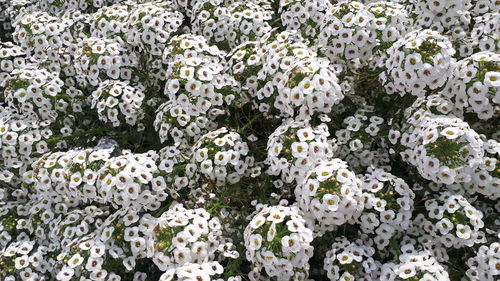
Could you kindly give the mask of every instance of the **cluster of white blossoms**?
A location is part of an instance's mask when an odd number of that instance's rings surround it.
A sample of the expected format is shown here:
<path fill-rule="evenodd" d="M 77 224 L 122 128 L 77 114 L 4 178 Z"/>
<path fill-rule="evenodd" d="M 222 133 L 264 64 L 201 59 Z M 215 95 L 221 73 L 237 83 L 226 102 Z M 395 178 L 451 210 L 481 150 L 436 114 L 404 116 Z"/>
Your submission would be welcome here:
<path fill-rule="evenodd" d="M 471 0 L 460 0 L 456 1 L 444 0 L 437 1 L 425 0 L 415 4 L 415 9 L 411 12 L 417 16 L 417 23 L 421 26 L 434 30 L 453 37 L 462 36 L 470 26 L 471 16 L 471 12 L 470 8 L 472 5 Z"/>
<path fill-rule="evenodd" d="M 70 19 L 57 17 L 54 17 L 44 12 L 34 11 L 28 11 L 21 17 L 19 17 L 17 21 L 13 23 L 16 29 L 13 35 L 29 56 L 41 61 L 47 60 L 52 61 L 57 61 L 59 58 L 59 53 L 64 46 L 70 45 L 73 39 L 69 29 L 73 23 Z"/>
<path fill-rule="evenodd" d="M 445 87 L 440 94 L 452 100 L 455 107 L 465 113 L 470 112 L 477 114 L 478 118 L 485 120 L 500 116 L 500 91 L 497 90 L 500 88 L 500 54 L 487 51 L 485 52 L 480 52 L 457 62 L 456 68 L 454 70 Z"/>
<path fill-rule="evenodd" d="M 152 257 L 153 261 L 158 267 L 162 271 L 168 272 L 170 269 L 192 263 L 199 264 L 209 262 L 215 262 L 216 254 L 225 255 L 227 250 L 221 229 L 221 224 L 218 218 L 212 217 L 205 209 L 186 209 L 180 204 L 174 206 L 163 214 L 158 218 L 144 218 L 142 223 L 149 225 L 145 234 L 152 243 L 150 244 L 144 244 L 143 250 L 147 250 L 147 255 Z M 222 267 L 217 263 L 212 265 L 220 273 L 217 267 Z"/>
<path fill-rule="evenodd" d="M 336 143 L 338 147 L 334 154 L 339 158 L 344 159 L 349 162 L 351 167 L 356 171 L 362 171 L 373 165 L 381 168 L 386 167 L 389 160 L 389 155 L 387 149 L 388 145 L 387 138 L 380 137 L 388 132 L 384 125 L 384 119 L 378 116 L 373 115 L 372 110 L 366 110 L 360 109 L 355 115 L 346 117 L 343 122 L 343 128 L 335 131 Z"/>
<path fill-rule="evenodd" d="M 99 84 L 99 87 L 92 94 L 92 107 L 97 109 L 99 115 L 99 119 L 105 122 L 110 122 L 114 127 L 118 127 L 122 123 L 126 123 L 129 125 L 133 126 L 144 117 L 144 113 L 142 107 L 143 100 L 145 99 L 145 94 L 142 92 L 144 87 L 141 85 L 132 86 L 124 82 L 117 80 L 105 80 Z"/>
<path fill-rule="evenodd" d="M 3 89 L 4 85 L 6 79 L 10 77 L 10 73 L 16 68 L 21 68 L 26 63 L 25 54 L 22 48 L 10 42 L 1 42 L 0 47 L 0 89 Z"/>
<path fill-rule="evenodd" d="M 0 281 L 244 281 L 494 281 L 500 279 L 500 1 L 489 0 L 0 0 Z"/>
<path fill-rule="evenodd" d="M 19 172 L 13 173 L 14 170 L 26 169 L 25 164 L 30 164 L 48 151 L 47 143 L 43 140 L 52 136 L 52 131 L 48 127 L 51 123 L 48 121 L 39 122 L 25 118 L 23 115 L 10 114 L 0 117 L 0 156 L 1 154 L 0 167 L 1 171 L 0 176 L 0 182 L 10 183 L 12 180 L 14 184 L 19 184 Z M 0 197 L 5 196 L 3 187 L 0 187 Z"/>
<path fill-rule="evenodd" d="M 327 273 L 327 277 L 332 281 L 351 280 L 376 280 L 377 269 L 380 265 L 372 257 L 375 253 L 375 249 L 366 245 L 360 240 L 351 243 L 346 237 L 338 237 L 331 246 L 331 250 L 327 251 L 324 263 L 324 268 Z"/>
<path fill-rule="evenodd" d="M 393 44 L 387 51 L 388 58 L 385 62 L 386 71 L 380 74 L 380 80 L 389 94 L 405 95 L 410 94 L 419 97 L 425 96 L 429 92 L 439 89 L 447 80 L 451 74 L 455 61 L 453 57 L 455 51 L 449 38 L 435 31 L 427 29 L 425 30 L 415 30 L 405 35 Z"/>
<path fill-rule="evenodd" d="M 93 37 L 106 38 L 111 38 L 116 40 L 123 41 L 128 30 L 127 28 L 128 26 L 126 21 L 129 15 L 129 11 L 133 8 L 134 2 L 127 2 L 119 3 L 109 6 L 105 6 L 95 12 L 92 16 L 93 19 L 90 23 L 90 32 Z"/>
<path fill-rule="evenodd" d="M 413 280 L 417 281 L 436 280 L 450 281 L 449 274 L 441 264 L 437 262 L 435 258 L 426 250 L 420 250 L 412 243 L 408 243 L 406 244 L 402 244 L 400 250 L 401 254 L 398 258 L 391 262 L 383 264 L 380 271 L 380 276 L 378 280 L 384 281 L 395 280 Z"/>
<path fill-rule="evenodd" d="M 333 153 L 333 145 L 328 141 L 329 133 L 325 123 L 316 127 L 312 127 L 306 122 L 301 122 L 290 120 L 277 128 L 269 137 L 267 145 L 267 157 L 266 161 L 269 166 L 268 173 L 272 175 L 280 175 L 281 179 L 286 183 L 302 183 L 311 167 L 319 160 L 332 157 Z"/>
<path fill-rule="evenodd" d="M 157 2 L 138 4 L 134 4 L 133 9 L 129 11 L 129 15 L 126 20 L 127 28 L 125 36 L 128 43 L 137 48 L 143 53 L 153 57 L 161 57 L 164 48 L 167 46 L 170 36 L 180 28 L 184 16 L 180 13 L 171 9 L 171 2 L 167 1 L 161 2 Z"/>
<path fill-rule="evenodd" d="M 362 177 L 363 185 L 362 184 L 365 211 L 356 219 L 358 220 L 362 231 L 373 237 L 377 249 L 382 250 L 389 245 L 391 239 L 403 233 L 410 228 L 412 220 L 411 218 L 414 206 L 414 201 L 415 195 L 411 188 L 404 180 L 384 171 L 379 169 L 375 169 Z"/>
<path fill-rule="evenodd" d="M 294 207 L 276 206 L 261 206 L 261 210 L 255 214 L 244 232 L 244 238 L 246 250 L 246 257 L 255 266 L 249 277 L 252 280 L 262 280 L 261 270 L 269 279 L 274 277 L 278 280 L 305 280 L 309 266 L 308 261 L 311 257 L 313 253 L 313 248 L 311 244 L 313 237 L 312 231 L 306 227 L 306 222 L 299 212 L 298 208 Z"/>
<path fill-rule="evenodd" d="M 494 242 L 489 245 L 483 245 L 479 248 L 476 256 L 470 258 L 467 262 L 469 268 L 466 273 L 468 278 L 475 281 L 478 280 L 493 280 L 500 275 L 500 245 L 498 242 Z"/>
<path fill-rule="evenodd" d="M 73 150 L 66 152 L 58 152 L 50 154 L 46 154 L 33 164 L 33 169 L 23 173 L 24 182 L 29 185 L 44 198 L 53 200 L 57 202 L 69 198 L 79 201 L 88 202 L 110 203 L 114 206 L 125 207 L 133 209 L 143 209 L 154 210 L 160 207 L 161 202 L 165 200 L 167 196 L 165 179 L 160 175 L 161 169 L 155 164 L 158 157 L 156 153 L 144 154 L 135 154 L 125 151 L 122 156 L 112 157 L 110 149 L 88 149 L 84 150 Z"/>
<path fill-rule="evenodd" d="M 486 239 L 483 231 L 480 230 L 484 228 L 483 214 L 472 205 L 462 196 L 443 192 L 439 197 L 430 199 L 425 202 L 426 213 L 420 214 L 414 219 L 414 227 L 420 226 L 422 231 L 432 236 L 432 238 L 446 247 L 453 247 L 458 248 L 467 246 L 469 247 L 477 243 L 484 243 Z"/>
<path fill-rule="evenodd" d="M 340 1 L 327 11 L 324 22 L 321 25 L 318 44 L 325 48 L 325 52 L 333 58 L 340 58 L 355 65 L 364 64 L 372 58 L 377 49 L 384 51 L 405 33 L 406 25 L 409 21 L 408 15 L 404 9 L 396 4 L 381 2 L 376 2 L 366 6 L 359 2 L 353 1 Z"/>
<path fill-rule="evenodd" d="M 28 116 L 33 115 L 37 116 L 42 120 L 54 119 L 57 115 L 56 108 L 57 95 L 62 92 L 63 81 L 56 75 L 37 64 L 26 64 L 17 69 L 13 69 L 7 78 L 3 81 L 4 89 L 3 94 L 7 102 L 20 114 L 24 114 Z"/>
<path fill-rule="evenodd" d="M 201 182 L 211 184 L 222 187 L 240 182 L 243 178 L 248 176 L 255 177 L 260 174 L 260 167 L 255 167 L 255 162 L 254 157 L 248 155 L 249 151 L 248 145 L 241 137 L 238 133 L 225 128 L 221 128 L 210 132 L 204 135 L 193 145 L 192 150 L 191 166 L 193 171 L 199 171 L 195 176 L 201 177 Z"/>
<path fill-rule="evenodd" d="M 138 63 L 136 56 L 127 52 L 120 43 L 110 39 L 104 39 L 93 37 L 89 37 L 79 42 L 74 54 L 76 73 L 77 77 L 84 86 L 88 85 L 97 87 L 100 82 L 109 79 L 123 79 L 127 80 L 132 79 L 132 69 L 136 67 Z"/>
<path fill-rule="evenodd" d="M 354 173 L 349 170 L 347 163 L 339 159 L 334 159 L 327 161 L 323 161 L 316 163 L 308 173 L 303 181 L 296 186 L 295 193 L 300 208 L 308 216 L 316 220 L 319 225 L 316 230 L 321 234 L 329 230 L 334 226 L 342 225 L 359 215 L 364 206 L 361 189 L 361 182 Z"/>
<path fill-rule="evenodd" d="M 418 120 L 413 120 L 417 125 L 401 135 L 401 145 L 407 148 L 401 154 L 406 160 L 417 168 L 421 176 L 437 183 L 451 184 L 471 181 L 472 172 L 479 166 L 484 156 L 483 142 L 479 136 L 474 130 L 470 128 L 469 124 L 456 117 L 450 116 L 423 116 Z M 418 111 L 415 115 L 422 114 Z"/>

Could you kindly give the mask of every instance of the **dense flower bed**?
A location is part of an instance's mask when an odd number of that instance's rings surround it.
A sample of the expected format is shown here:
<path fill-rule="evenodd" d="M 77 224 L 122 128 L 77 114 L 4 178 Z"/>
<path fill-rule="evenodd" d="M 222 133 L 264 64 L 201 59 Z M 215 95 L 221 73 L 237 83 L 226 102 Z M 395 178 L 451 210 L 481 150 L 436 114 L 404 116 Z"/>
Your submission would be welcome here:
<path fill-rule="evenodd" d="M 491 0 L 247 0 L 0 0 L 0 281 L 323 281 L 394 281 L 494 281 L 500 279 L 500 2 Z"/>

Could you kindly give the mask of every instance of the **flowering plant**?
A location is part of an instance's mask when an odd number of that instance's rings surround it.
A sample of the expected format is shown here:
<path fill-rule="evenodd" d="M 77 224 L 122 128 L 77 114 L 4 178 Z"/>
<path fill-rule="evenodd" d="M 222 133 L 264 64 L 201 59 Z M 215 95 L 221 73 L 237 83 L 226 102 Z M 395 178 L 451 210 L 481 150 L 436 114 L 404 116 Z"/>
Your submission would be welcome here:
<path fill-rule="evenodd" d="M 482 0 L 97 0 L 0 0 L 0 280 L 11 281 L 384 281 L 500 281 L 500 53 L 500 1 Z"/>

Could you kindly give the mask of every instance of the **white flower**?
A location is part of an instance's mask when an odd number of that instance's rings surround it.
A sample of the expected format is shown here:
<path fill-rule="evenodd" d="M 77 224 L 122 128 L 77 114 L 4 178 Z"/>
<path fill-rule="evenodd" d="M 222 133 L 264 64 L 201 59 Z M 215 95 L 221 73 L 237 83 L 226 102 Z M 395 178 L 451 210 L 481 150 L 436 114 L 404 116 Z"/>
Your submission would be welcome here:
<path fill-rule="evenodd" d="M 74 276 L 75 272 L 73 268 L 65 266 L 56 276 L 57 280 L 62 281 L 68 281 Z"/>
<path fill-rule="evenodd" d="M 448 139 L 455 139 L 459 137 L 460 135 L 460 129 L 455 127 L 448 127 L 441 131 L 440 134 L 444 136 Z"/>
<path fill-rule="evenodd" d="M 250 243 L 249 244 L 250 249 L 255 250 L 256 250 L 260 249 L 262 242 L 262 236 L 259 234 L 253 234 L 255 235 L 251 235 L 249 239 Z"/>

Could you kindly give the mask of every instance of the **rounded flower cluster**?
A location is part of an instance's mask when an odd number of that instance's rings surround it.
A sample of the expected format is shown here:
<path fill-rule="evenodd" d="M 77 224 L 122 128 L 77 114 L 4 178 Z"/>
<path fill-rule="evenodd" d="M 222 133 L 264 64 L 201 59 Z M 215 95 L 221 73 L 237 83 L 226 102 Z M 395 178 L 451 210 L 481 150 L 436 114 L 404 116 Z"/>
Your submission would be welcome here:
<path fill-rule="evenodd" d="M 155 152 L 140 154 L 136 154 L 124 152 L 123 156 L 119 156 L 108 159 L 99 170 L 97 174 L 97 192 L 106 202 L 110 202 L 115 208 L 120 207 L 135 209 L 155 210 L 159 208 L 161 204 L 168 196 L 166 192 L 166 185 L 161 175 L 157 175 L 160 171 L 156 164 L 157 156 Z"/>
<path fill-rule="evenodd" d="M 306 227 L 306 223 L 296 207 L 273 206 L 269 207 L 263 206 L 261 210 L 254 216 L 245 230 L 244 235 L 246 254 L 247 259 L 251 262 L 254 268 L 252 272 L 253 280 L 258 280 L 262 269 L 269 278 L 277 277 L 280 280 L 306 280 L 309 267 L 308 261 L 312 255 L 313 248 L 311 244 L 313 237 L 312 231 Z"/>
<path fill-rule="evenodd" d="M 339 159 L 317 162 L 307 174 L 303 183 L 299 183 L 294 191 L 300 208 L 306 215 L 315 219 L 319 225 L 318 230 L 321 233 L 325 232 L 335 226 L 341 225 L 358 216 L 363 209 L 364 205 L 361 188 L 361 181 L 357 178 L 355 174 L 348 169 L 347 163 Z"/>
<path fill-rule="evenodd" d="M 316 127 L 312 127 L 306 122 L 301 122 L 289 120 L 277 128 L 269 137 L 267 144 L 267 157 L 266 161 L 269 166 L 268 173 L 272 175 L 280 175 L 282 180 L 287 183 L 302 183 L 306 174 L 310 169 L 318 160 L 332 157 L 333 153 L 333 148 L 332 143 L 328 141 L 329 133 L 325 123 Z"/>
<path fill-rule="evenodd" d="M 88 149 L 86 150 L 72 150 L 65 152 L 57 152 L 45 154 L 32 164 L 32 170 L 28 170 L 23 175 L 23 181 L 35 191 L 38 193 L 41 198 L 51 198 L 56 201 L 62 201 L 64 197 L 68 199 L 85 201 L 92 199 L 96 196 L 96 189 L 92 184 L 97 181 L 97 170 L 102 163 L 110 157 L 109 151 L 94 151 Z M 95 167 L 87 170 L 87 166 Z M 100 163 L 96 165 L 93 163 Z"/>
<path fill-rule="evenodd" d="M 413 11 L 417 18 L 416 21 L 418 25 L 443 33 L 449 34 L 452 36 L 464 36 L 470 24 L 471 18 L 471 14 L 469 9 L 472 1 L 468 0 L 460 0 L 456 1 L 444 0 L 435 1 L 431 0 L 426 0 L 417 2 Z"/>
<path fill-rule="evenodd" d="M 274 108 L 284 117 L 295 117 L 299 120 L 309 120 L 314 114 L 321 113 L 330 113 L 335 105 L 339 103 L 344 97 L 341 87 L 338 83 L 337 72 L 329 61 L 321 58 L 310 57 L 306 57 L 287 67 L 281 80 L 274 85 L 278 90 L 278 94 L 274 100 Z M 269 95 L 270 91 L 264 86 L 263 93 L 265 97 Z"/>
<path fill-rule="evenodd" d="M 339 58 L 346 61 L 355 66 L 360 64 L 365 64 L 378 52 L 385 55 L 385 51 L 398 39 L 404 35 L 409 21 L 409 16 L 402 6 L 395 3 L 382 1 L 372 3 L 366 6 L 356 1 L 340 1 L 332 7 L 328 9 L 324 21 L 321 25 L 321 31 L 318 36 L 318 44 L 323 47 L 326 54 L 333 59 Z"/>
<path fill-rule="evenodd" d="M 126 21 L 129 15 L 129 12 L 133 6 L 130 2 L 125 1 L 108 7 L 106 6 L 101 8 L 92 15 L 93 19 L 91 22 L 90 28 L 91 36 L 101 38 L 107 38 L 114 39 L 119 41 L 123 41 L 128 31 L 128 26 Z"/>
<path fill-rule="evenodd" d="M 346 237 L 340 237 L 332 244 L 331 249 L 326 254 L 323 268 L 327 271 L 327 276 L 331 281 L 352 280 L 376 280 L 378 266 L 380 266 L 372 257 L 375 253 L 375 249 L 369 246 L 365 246 L 361 240 L 357 240 L 354 242 L 350 242 Z"/>
<path fill-rule="evenodd" d="M 449 274 L 442 265 L 438 263 L 434 257 L 429 252 L 424 250 L 422 251 L 417 250 L 413 244 L 410 243 L 401 245 L 401 250 L 402 254 L 395 261 L 383 264 L 381 268 L 380 281 L 399 280 L 413 280 L 417 281 L 436 280 L 450 281 Z"/>
<path fill-rule="evenodd" d="M 254 167 L 254 158 L 248 155 L 249 151 L 248 145 L 237 132 L 227 130 L 226 128 L 222 128 L 203 135 L 192 147 L 193 154 L 191 161 L 192 169 L 199 171 L 198 175 L 202 183 L 206 183 L 221 187 L 230 184 L 235 184 L 241 181 L 243 177 L 249 176 L 249 172 L 253 178 L 260 173 L 259 167 Z"/>
<path fill-rule="evenodd" d="M 225 1 L 221 0 L 201 0 L 195 2 L 192 8 L 191 22 L 193 31 L 197 34 L 207 38 L 208 43 L 219 45 L 220 49 L 228 46 L 226 41 L 224 45 L 225 35 L 229 28 L 229 21 L 228 8 L 224 4 Z"/>
<path fill-rule="evenodd" d="M 70 280 L 74 277 L 80 276 L 86 280 L 97 280 L 105 278 L 109 280 L 121 280 L 131 278 L 141 272 L 132 273 L 136 266 L 136 259 L 145 258 L 146 240 L 139 236 L 140 217 L 135 213 L 122 210 L 111 213 L 106 210 L 101 210 L 93 206 L 85 209 L 85 211 L 75 210 L 61 221 L 61 227 L 55 226 L 51 232 L 59 235 L 63 233 L 69 236 L 56 258 L 55 270 L 54 275 L 57 280 Z M 106 219 L 99 218 L 93 223 L 93 216 L 101 216 Z"/>
<path fill-rule="evenodd" d="M 468 56 L 475 50 L 473 49 L 478 47 L 479 51 L 485 51 L 498 52 L 500 48 L 495 40 L 496 34 L 498 34 L 500 27 L 499 20 L 500 22 L 500 15 L 497 11 L 497 13 L 487 13 L 480 17 L 475 18 L 475 24 L 472 30 L 472 44 L 473 48 L 463 48 L 460 50 L 469 50 Z M 465 52 L 461 52 L 461 54 L 465 54 Z M 500 6 L 498 9 L 500 10 Z"/>
<path fill-rule="evenodd" d="M 496 117 L 500 117 L 500 91 L 497 90 L 500 88 L 500 56 L 498 53 L 486 52 L 480 52 L 458 62 L 446 86 L 439 94 L 452 100 L 456 108 L 461 111 L 469 111 L 476 114 L 479 119 L 487 120 Z"/>
<path fill-rule="evenodd" d="M 37 64 L 30 63 L 12 71 L 3 83 L 5 88 L 3 92 L 7 104 L 21 114 L 38 116 L 41 120 L 54 120 L 57 116 L 55 105 L 58 98 L 57 96 L 62 93 L 64 82 L 59 78 L 57 74 L 49 71 Z"/>
<path fill-rule="evenodd" d="M 68 19 L 51 16 L 45 12 L 31 11 L 28 10 L 14 22 L 15 30 L 14 37 L 20 46 L 26 50 L 27 54 L 41 62 L 46 60 L 53 61 L 57 61 L 59 58 L 59 52 L 64 48 L 68 46 L 72 43 L 73 37 L 69 31 L 69 27 L 73 24 L 72 20 Z"/>
<path fill-rule="evenodd" d="M 30 164 L 43 154 L 48 152 L 49 148 L 45 140 L 52 136 L 52 132 L 48 127 L 50 124 L 49 120 L 40 122 L 23 118 L 25 116 L 13 114 L 7 114 L 3 117 L 0 113 L 0 186 L 2 182 L 10 183 L 11 181 L 16 182 L 21 175 L 26 163 Z M 3 197 L 4 189 L 0 187 L 0 198 Z"/>
<path fill-rule="evenodd" d="M 300 37 L 297 32 L 289 31 L 279 32 L 275 29 L 260 38 L 260 40 L 246 42 L 236 47 L 228 56 L 227 70 L 242 84 L 242 88 L 248 91 L 250 95 L 255 96 L 260 100 L 264 99 L 263 93 L 257 93 L 261 92 L 267 82 L 273 80 L 274 75 L 279 76 L 298 58 L 303 58 L 314 54 L 304 43 L 300 42 Z M 261 106 L 265 106 L 268 104 L 262 101 Z M 259 107 L 259 111 L 263 111 Z"/>
<path fill-rule="evenodd" d="M 495 280 L 500 274 L 500 245 L 498 242 L 494 242 L 489 245 L 482 245 L 479 249 L 476 256 L 471 258 L 466 262 L 469 268 L 466 273 L 468 278 L 475 281 L 482 280 Z"/>
<path fill-rule="evenodd" d="M 437 183 L 449 184 L 467 182 L 471 180 L 472 171 L 479 165 L 484 154 L 482 147 L 483 143 L 478 134 L 470 128 L 468 123 L 464 122 L 460 119 L 452 116 L 431 116 L 429 117 L 423 117 L 418 120 L 414 119 L 416 126 L 401 135 L 401 144 L 408 148 L 401 153 L 404 159 L 417 168 L 421 176 Z M 414 117 L 418 117 L 420 113 L 416 113 Z"/>
<path fill-rule="evenodd" d="M 389 161 L 389 156 L 386 148 L 388 144 L 386 140 L 383 136 L 386 132 L 386 124 L 383 118 L 372 114 L 368 111 L 359 110 L 355 115 L 347 117 L 343 122 L 344 128 L 336 130 L 335 134 L 338 147 L 335 153 L 336 157 L 347 160 L 353 169 L 361 171 L 370 166 L 383 167 L 387 165 Z"/>
<path fill-rule="evenodd" d="M 134 87 L 124 82 L 116 80 L 105 80 L 99 84 L 99 87 L 92 94 L 92 107 L 97 109 L 99 115 L 99 119 L 105 122 L 110 122 L 115 127 L 125 123 L 132 126 L 136 125 L 144 116 L 144 113 L 141 106 L 145 97 L 143 92 L 144 88 L 140 84 Z"/>
<path fill-rule="evenodd" d="M 473 175 L 471 183 L 465 185 L 471 193 L 479 193 L 493 200 L 497 200 L 500 196 L 500 175 L 498 172 L 500 168 L 500 143 L 494 140 L 489 140 L 484 143 L 484 148 L 485 156 L 482 162 L 477 169 Z"/>
<path fill-rule="evenodd" d="M 191 178 L 192 174 L 190 169 L 188 169 L 187 164 L 189 161 L 190 151 L 181 151 L 177 146 L 166 146 L 159 151 L 158 167 L 161 172 L 159 173 L 164 177 L 164 181 L 160 178 L 156 179 L 159 180 L 155 185 L 161 186 L 166 185 L 167 190 L 172 197 L 175 198 L 179 197 L 178 191 L 185 187 L 192 188 L 196 182 L 196 179 Z"/>
<path fill-rule="evenodd" d="M 247 2 L 236 2 L 228 7 L 228 11 L 230 16 L 229 30 L 226 36 L 230 47 L 233 48 L 248 41 L 252 41 L 258 39 L 271 30 L 269 22 L 272 18 L 272 8 L 268 1 Z"/>
<path fill-rule="evenodd" d="M 136 5 L 129 13 L 126 23 L 127 28 L 126 35 L 127 42 L 133 46 L 139 48 L 140 52 L 153 57 L 161 57 L 163 50 L 166 46 L 170 38 L 180 27 L 184 18 L 181 13 L 174 11 L 170 8 L 171 2 L 167 1 L 162 2 L 156 2 L 140 4 Z"/>
<path fill-rule="evenodd" d="M 14 69 L 21 68 L 25 65 L 26 62 L 25 53 L 21 47 L 14 44 L 10 42 L 1 42 L 0 45 L 0 89 L 4 90 L 3 89 L 4 85 L 4 81 L 6 81 L 10 76 L 10 74 Z"/>
<path fill-rule="evenodd" d="M 467 199 L 460 195 L 452 194 L 448 192 L 444 192 L 440 195 L 425 202 L 426 212 L 417 216 L 414 223 L 415 227 L 419 227 L 421 231 L 431 235 L 436 242 L 441 242 L 446 248 L 455 247 L 453 248 L 469 247 L 479 243 L 484 243 L 485 237 L 484 232 L 480 230 L 484 228 L 483 213 L 470 204 Z"/>
<path fill-rule="evenodd" d="M 444 85 L 451 74 L 455 63 L 453 56 L 455 52 L 448 38 L 432 30 L 417 30 L 408 33 L 393 44 L 387 51 L 388 57 L 385 63 L 386 71 L 381 73 L 379 77 L 385 88 L 389 94 L 398 94 L 402 96 L 407 94 L 419 97 L 425 96 L 428 91 L 433 91 L 438 89 Z"/>
<path fill-rule="evenodd" d="M 160 270 L 168 272 L 173 269 L 192 263 L 203 263 L 215 261 L 216 255 L 224 246 L 222 239 L 221 224 L 218 218 L 212 217 L 205 209 L 185 209 L 180 203 L 162 214 L 159 218 L 149 218 L 143 222 L 150 225 L 148 236 L 148 240 L 152 240 L 151 248 L 152 246 L 153 261 Z"/>
<path fill-rule="evenodd" d="M 279 3 L 281 21 L 286 28 L 290 30 L 299 30 L 301 35 L 312 43 L 318 37 L 320 32 L 322 32 L 321 26 L 323 22 L 327 20 L 326 12 L 332 7 L 331 1 L 321 0 L 310 1 L 300 0 L 280 0 Z"/>
<path fill-rule="evenodd" d="M 119 43 L 110 39 L 104 39 L 93 37 L 89 37 L 79 42 L 77 48 L 74 53 L 75 61 L 76 74 L 79 81 L 84 86 L 90 86 L 97 87 L 100 82 L 109 79 L 124 79 L 128 80 L 132 78 L 133 69 L 137 67 L 137 58 L 134 54 L 130 53 Z"/>
<path fill-rule="evenodd" d="M 375 34 L 370 31 L 368 27 L 374 18 L 373 14 L 367 11 L 365 6 L 359 2 L 353 1 L 341 1 L 328 10 L 326 15 L 326 19 L 324 23 L 321 27 L 321 32 L 318 37 L 318 41 L 321 46 L 326 46 L 326 52 L 334 57 L 339 57 L 348 61 L 355 60 L 367 61 L 372 55 L 372 51 L 375 46 L 376 40 Z M 397 38 L 397 34 L 391 34 L 392 38 Z M 390 30 L 384 29 L 386 33 Z"/>
<path fill-rule="evenodd" d="M 377 248 L 382 250 L 389 245 L 391 238 L 400 234 L 409 229 L 411 225 L 412 212 L 414 207 L 415 194 L 409 186 L 404 180 L 384 171 L 379 169 L 375 169 L 362 177 L 363 185 L 364 211 L 357 219 L 362 231 L 371 236 L 372 236 Z"/>
<path fill-rule="evenodd" d="M 174 143 L 184 145 L 191 141 L 196 141 L 199 136 L 205 133 L 211 128 L 210 124 L 216 117 L 226 113 L 223 106 L 231 105 L 236 98 L 235 91 L 238 84 L 233 77 L 223 72 L 224 67 L 221 62 L 211 62 L 217 55 L 211 55 L 204 56 L 202 50 L 199 57 L 190 50 L 192 42 L 183 37 L 178 43 L 179 38 L 174 38 L 176 44 L 182 44 L 181 50 L 174 48 L 165 52 L 165 57 L 173 56 L 168 64 L 166 75 L 167 79 L 164 92 L 169 99 L 158 107 L 154 125 L 160 136 L 160 140 L 164 142 L 169 139 L 173 139 Z M 211 60 L 204 58 L 212 58 Z"/>
<path fill-rule="evenodd" d="M 87 149 L 85 150 L 71 150 L 67 152 L 58 152 L 45 155 L 33 164 L 33 169 L 24 173 L 23 178 L 25 183 L 30 185 L 34 190 L 48 199 L 59 201 L 66 198 L 84 202 L 91 202 L 110 203 L 114 206 L 120 206 L 129 208 L 155 210 L 167 197 L 165 181 L 158 175 L 159 170 L 155 162 L 157 155 L 139 154 L 134 154 L 125 151 L 123 156 L 112 157 L 113 150 L 105 149 Z"/>

